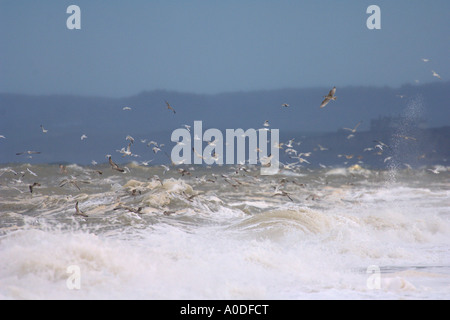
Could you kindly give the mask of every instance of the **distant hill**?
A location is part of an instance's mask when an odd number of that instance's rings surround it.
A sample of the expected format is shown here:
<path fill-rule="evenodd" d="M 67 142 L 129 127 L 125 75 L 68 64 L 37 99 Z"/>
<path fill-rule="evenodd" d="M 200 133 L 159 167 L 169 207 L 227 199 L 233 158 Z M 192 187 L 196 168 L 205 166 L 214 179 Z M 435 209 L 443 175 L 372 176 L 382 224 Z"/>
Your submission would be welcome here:
<path fill-rule="evenodd" d="M 429 129 L 450 125 L 450 112 L 448 96 L 450 82 L 436 82 L 424 85 L 406 85 L 399 88 L 379 87 L 351 87 L 337 88 L 337 100 L 331 102 L 323 109 L 318 108 L 322 100 L 332 87 L 239 92 L 205 95 L 158 90 L 145 92 L 129 97 L 112 99 L 112 98 L 63 95 L 37 96 L 0 93 L 0 135 L 4 135 L 7 139 L 0 139 L 0 163 L 21 161 L 89 163 L 93 160 L 103 163 L 106 154 L 111 154 L 121 160 L 120 154 L 115 151 L 127 146 L 126 136 L 131 134 L 136 140 L 133 150 L 142 156 L 139 160 L 153 159 L 156 155 L 139 140 L 144 139 L 167 143 L 167 150 L 171 150 L 170 133 L 185 124 L 192 125 L 194 120 L 202 120 L 204 129 L 212 127 L 220 129 L 261 128 L 265 120 L 269 120 L 271 127 L 280 129 L 281 136 L 291 133 L 309 136 L 336 132 L 344 127 L 352 127 L 363 120 L 357 131 L 369 131 L 371 120 L 384 116 L 398 116 L 422 119 Z M 37 150 L 43 152 L 31 160 L 15 154 L 27 150 Z M 166 108 L 165 99 L 176 109 L 176 115 Z M 84 133 L 89 137 L 82 141 L 80 137 Z M 42 132 L 40 125 L 47 129 L 47 133 Z M 281 107 L 283 103 L 289 104 L 288 108 Z M 163 161 L 164 155 L 157 155 Z M 122 110 L 127 106 L 132 110 Z"/>

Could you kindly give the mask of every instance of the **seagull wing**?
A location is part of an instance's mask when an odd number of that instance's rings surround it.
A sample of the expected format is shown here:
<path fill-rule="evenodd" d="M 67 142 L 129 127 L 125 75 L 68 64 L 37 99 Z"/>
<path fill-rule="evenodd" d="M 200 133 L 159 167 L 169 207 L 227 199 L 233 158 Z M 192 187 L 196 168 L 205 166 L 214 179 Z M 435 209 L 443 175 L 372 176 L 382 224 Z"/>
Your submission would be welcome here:
<path fill-rule="evenodd" d="M 390 146 L 386 144 L 381 141 L 377 140 L 373 140 L 373 142 L 375 142 L 382 146 L 384 146 L 390 149 L 392 149 Z"/>
<path fill-rule="evenodd" d="M 331 89 L 328 95 L 328 97 L 332 98 L 335 94 L 336 90 L 336 87 L 333 87 L 333 89 Z"/>
<path fill-rule="evenodd" d="M 322 102 L 320 106 L 320 108 L 321 108 L 325 107 L 329 102 L 330 100 L 327 96 Z"/>
<path fill-rule="evenodd" d="M 119 166 L 117 164 L 112 161 L 111 157 L 109 157 L 109 162 L 112 168 L 112 169 L 116 170 L 120 172 L 124 172 L 126 170 L 119 168 Z"/>
<path fill-rule="evenodd" d="M 74 185 L 80 192 L 81 190 L 80 188 L 75 181 L 70 181 L 70 183 Z"/>
<path fill-rule="evenodd" d="M 116 167 L 118 166 L 113 162 L 111 157 L 109 157 L 109 163 L 113 168 Z"/>
<path fill-rule="evenodd" d="M 88 215 L 84 213 L 84 212 L 79 209 L 78 205 L 78 201 L 77 200 L 75 207 L 75 211 L 76 209 L 75 215 L 80 215 L 84 217 L 88 217 Z"/>
<path fill-rule="evenodd" d="M 282 194 L 289 198 L 289 200 L 293 202 L 293 200 L 288 193 L 286 193 Z"/>

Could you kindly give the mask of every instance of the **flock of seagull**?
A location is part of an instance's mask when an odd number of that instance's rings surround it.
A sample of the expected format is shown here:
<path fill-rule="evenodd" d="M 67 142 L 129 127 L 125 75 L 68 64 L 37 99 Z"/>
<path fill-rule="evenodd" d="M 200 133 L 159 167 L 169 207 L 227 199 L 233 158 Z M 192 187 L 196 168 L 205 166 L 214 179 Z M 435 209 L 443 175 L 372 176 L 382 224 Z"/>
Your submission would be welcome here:
<path fill-rule="evenodd" d="M 71 186 L 81 192 L 80 184 L 89 184 L 91 181 L 77 179 L 74 175 L 64 179 L 59 183 L 59 187 Z M 136 140 L 129 135 L 125 138 L 128 142 L 127 146 L 115 151 L 126 157 L 139 157 L 139 155 L 133 153 L 131 149 Z M 175 166 L 170 157 L 163 149 L 164 145 L 154 141 L 141 140 L 142 143 L 146 143 L 147 147 L 150 147 L 154 154 L 162 151 L 169 159 L 173 166 Z M 298 159 L 299 163 L 305 162 L 310 163 L 301 156 L 310 156 L 310 153 L 302 153 L 298 154 L 292 146 L 294 139 L 285 144 L 288 151 L 296 154 L 292 157 Z M 123 174 L 130 170 L 126 167 L 122 167 L 112 160 L 112 155 L 105 155 L 112 170 Z M 22 179 L 27 173 L 37 177 L 37 175 L 27 167 L 27 172 L 22 172 L 18 173 L 13 170 L 8 168 L 8 170 L 0 170 L 0 176 L 6 172 L 10 172 L 20 177 L 16 182 L 22 182 Z M 230 177 L 225 174 L 221 175 L 225 182 L 236 188 L 243 183 L 234 177 Z M 335 86 L 325 97 L 320 107 L 322 109 L 328 102 L 336 100 L 335 92 L 337 91 Z M 17 156 L 25 155 L 30 158 L 35 155 L 41 154 L 40 151 L 29 150 L 16 153 Z M 293 201 L 289 194 L 276 186 L 273 196 L 284 196 Z M 75 205 L 75 210 L 74 215 L 78 216 L 87 217 L 88 215 L 80 210 L 78 200 Z M 180 167 L 177 171 L 182 177 L 191 175 L 192 168 L 188 170 Z M 38 181 L 28 185 L 29 192 L 33 194 L 36 187 L 42 186 Z M 137 213 L 141 213 L 142 208 L 135 209 L 126 207 L 119 207 L 115 209 L 126 209 L 131 212 Z M 167 101 L 165 101 L 167 109 L 175 115 L 176 111 L 172 105 Z M 248 173 L 249 169 L 245 168 L 244 164 L 240 164 L 236 172 L 244 171 Z M 60 173 L 67 176 L 67 169 L 65 165 L 60 165 Z M 197 195 L 186 195 L 186 200 L 191 201 Z M 47 134 L 49 130 L 40 125 L 41 130 L 43 134 Z M 162 164 L 164 170 L 164 174 L 172 168 Z M 122 111 L 131 111 L 132 107 L 123 107 Z M 82 141 L 88 138 L 86 134 L 82 134 L 80 138 Z M 158 176 L 152 177 L 162 184 L 162 180 Z M 212 179 L 204 180 L 210 182 L 216 182 L 217 176 Z M 100 175 L 104 173 L 99 170 L 91 170 Z M 148 165 L 151 161 L 143 161 L 141 165 Z M 271 126 L 267 120 L 263 127 Z M 282 107 L 288 108 L 290 104 L 282 104 Z M 190 131 L 190 125 L 184 125 L 185 128 Z M 218 160 L 218 156 L 214 154 L 213 159 Z M 285 168 L 291 168 L 290 165 L 286 165 Z M 7 139 L 2 135 L 0 139 Z M 201 138 L 195 137 L 195 141 Z M 211 141 L 208 143 L 212 144 L 215 142 Z M 20 189 L 14 188 L 22 193 Z M 279 149 L 284 144 L 280 144 Z M 97 164 L 97 162 L 92 162 L 92 164 Z M 194 148 L 194 152 L 198 155 Z"/>
<path fill-rule="evenodd" d="M 299 167 L 304 163 L 311 164 L 306 158 L 310 156 L 312 152 L 305 152 L 299 153 L 294 147 L 294 143 L 300 146 L 301 142 L 295 142 L 294 138 L 285 143 L 280 143 L 277 147 L 281 149 L 285 148 L 285 153 L 292 159 L 298 160 L 293 163 L 283 164 L 283 169 L 290 170 Z M 126 147 L 116 151 L 124 157 L 139 157 L 139 155 L 132 153 L 131 148 L 135 142 L 134 138 L 129 135 L 125 138 L 128 143 Z M 142 143 L 146 143 L 154 153 L 163 152 L 169 159 L 173 166 L 175 165 L 168 154 L 163 150 L 164 145 L 154 141 L 141 140 Z M 364 151 L 375 151 L 380 155 L 387 149 L 391 149 L 391 147 L 379 140 L 372 140 L 376 144 L 372 147 L 364 149 Z M 65 179 L 58 186 L 63 187 L 70 184 L 80 191 L 80 183 L 88 184 L 90 181 L 80 180 L 73 177 Z M 321 109 L 325 107 L 332 101 L 337 101 L 336 91 L 336 87 L 333 87 L 324 98 L 319 107 Z M 122 167 L 113 161 L 112 155 L 106 155 L 110 166 L 113 171 L 123 173 L 130 170 L 126 167 Z M 288 198 L 291 202 L 293 200 L 289 193 L 279 188 L 288 181 L 284 179 L 280 184 L 276 186 L 273 196 L 282 196 Z M 235 178 L 226 175 L 222 175 L 223 180 L 235 188 L 242 184 Z M 347 139 L 353 138 L 362 121 L 360 121 L 352 128 L 342 128 L 349 132 Z M 42 153 L 38 151 L 29 150 L 16 153 L 17 156 L 24 155 L 30 157 Z M 77 200 L 75 207 L 75 215 L 86 217 L 89 216 L 79 209 L 79 204 Z M 190 171 L 181 167 L 178 172 L 182 177 L 191 175 Z M 32 195 L 35 188 L 41 186 L 37 181 L 27 187 Z M 235 173 L 242 171 L 249 172 L 244 163 L 240 163 Z M 176 111 L 172 105 L 167 101 L 165 101 L 167 109 L 175 115 Z M 135 209 L 123 207 L 140 215 L 142 208 Z M 397 137 L 409 140 L 417 140 L 413 137 L 399 135 Z M 48 133 L 48 129 L 45 129 L 43 125 L 39 125 L 43 134 Z M 312 193 L 307 200 L 316 200 L 318 197 Z M 432 75 L 440 80 L 441 78 L 439 74 L 432 70 Z M 262 125 L 266 128 L 270 127 L 270 123 L 267 119 Z M 441 173 L 438 169 L 427 169 L 435 174 Z M 66 173 L 66 167 L 60 164 L 61 173 Z M 171 169 L 165 165 L 161 165 L 164 169 L 164 174 Z M 122 111 L 131 111 L 132 107 L 122 107 Z M 353 158 L 353 155 L 338 155 L 338 157 Z M 318 147 L 320 151 L 329 150 L 319 144 Z M 142 161 L 141 165 L 149 165 L 152 160 L 147 161 Z M 291 107 L 287 102 L 280 105 L 284 108 Z M 86 134 L 82 134 L 80 138 L 82 141 L 88 138 Z M 185 195 L 190 202 L 197 195 L 191 196 Z M 29 175 L 38 176 L 28 168 Z M 7 172 L 6 170 L 0 170 L 0 176 Z M 9 172 L 19 175 L 18 173 L 9 168 Z M 5 135 L 0 135 L 0 139 L 6 139 Z M 162 184 L 158 176 L 153 177 Z M 184 125 L 185 128 L 190 131 L 190 126 Z M 392 157 L 386 157 L 384 162 L 388 161 Z M 94 170 L 100 175 L 103 173 L 98 170 Z M 208 182 L 215 182 L 215 179 L 209 179 Z M 424 63 L 431 60 L 423 58 Z M 198 156 L 198 152 L 194 149 L 195 154 Z M 216 155 L 211 155 L 217 160 Z M 22 178 L 26 173 L 22 172 Z M 324 169 L 326 166 L 320 164 Z M 98 164 L 93 161 L 92 164 Z M 200 138 L 194 137 L 198 140 Z"/>

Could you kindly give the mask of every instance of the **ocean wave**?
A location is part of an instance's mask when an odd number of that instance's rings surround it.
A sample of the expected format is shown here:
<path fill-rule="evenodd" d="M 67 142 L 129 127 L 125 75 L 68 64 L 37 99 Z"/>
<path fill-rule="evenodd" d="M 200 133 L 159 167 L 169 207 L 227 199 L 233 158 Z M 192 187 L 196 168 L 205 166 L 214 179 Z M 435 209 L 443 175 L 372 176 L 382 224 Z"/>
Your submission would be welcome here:
<path fill-rule="evenodd" d="M 191 174 L 183 176 L 175 170 L 166 171 L 160 167 L 130 166 L 130 171 L 123 174 L 114 172 L 103 166 L 91 167 L 66 166 L 67 173 L 61 173 L 57 165 L 30 166 L 12 166 L 3 168 L 0 177 L 0 297 L 6 299 L 99 299 L 110 298 L 141 299 L 284 299 L 341 297 L 346 298 L 449 298 L 446 288 L 450 282 L 450 225 L 448 172 L 433 173 L 427 170 L 398 171 L 395 181 L 390 181 L 388 172 L 372 170 L 358 174 L 347 168 L 311 170 L 296 176 L 279 175 L 262 177 L 251 171 L 237 174 L 225 169 L 189 168 Z M 70 266 L 77 266 L 81 271 L 81 290 L 70 289 L 67 284 Z M 365 272 L 369 266 L 379 266 L 381 278 L 379 289 L 368 288 L 367 282 L 371 275 Z M 89 182 L 85 184 L 60 184 L 67 179 L 76 182 L 83 179 Z M 41 182 L 30 193 L 28 186 L 35 181 Z M 75 203 L 86 216 L 77 215 Z"/>

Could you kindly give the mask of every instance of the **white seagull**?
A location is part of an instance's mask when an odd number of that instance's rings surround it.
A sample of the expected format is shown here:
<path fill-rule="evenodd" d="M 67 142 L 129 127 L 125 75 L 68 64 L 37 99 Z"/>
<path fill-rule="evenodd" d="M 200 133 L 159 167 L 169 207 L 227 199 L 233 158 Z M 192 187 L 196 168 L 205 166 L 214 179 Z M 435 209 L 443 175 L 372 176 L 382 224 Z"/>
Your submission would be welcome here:
<path fill-rule="evenodd" d="M 147 147 L 151 147 L 149 146 L 153 145 L 157 147 L 158 145 L 158 143 L 154 141 L 150 141 L 147 145 Z"/>
<path fill-rule="evenodd" d="M 348 128 L 344 128 L 342 129 L 350 131 L 354 133 L 355 133 L 359 126 L 362 122 L 361 120 L 353 129 Z"/>
<path fill-rule="evenodd" d="M 295 138 L 292 139 L 288 141 L 288 144 L 284 145 L 288 148 L 293 148 L 292 143 L 294 142 Z"/>
<path fill-rule="evenodd" d="M 130 144 L 134 144 L 134 138 L 132 136 L 128 135 L 126 136 L 126 140 L 130 141 L 132 143 Z"/>
<path fill-rule="evenodd" d="M 360 125 L 362 122 L 361 120 L 353 129 L 349 128 L 343 128 L 343 130 L 346 130 L 351 132 L 351 134 L 347 136 L 347 139 L 350 139 L 354 137 L 354 134 L 352 133 L 355 133 L 357 129 Z"/>
<path fill-rule="evenodd" d="M 148 166 L 154 159 L 146 161 L 141 161 L 141 165 Z"/>
<path fill-rule="evenodd" d="M 130 142 L 127 147 L 127 148 L 126 150 L 123 146 L 121 149 L 122 150 L 115 150 L 118 152 L 122 154 L 123 154 L 122 157 L 129 156 L 133 155 L 132 154 L 131 149 L 131 142 Z"/>
<path fill-rule="evenodd" d="M 83 134 L 80 138 L 82 141 L 88 138 L 87 135 Z"/>
<path fill-rule="evenodd" d="M 433 70 L 432 69 L 432 73 L 434 77 L 438 77 L 437 78 L 442 80 L 439 74 L 438 74 Z"/>
<path fill-rule="evenodd" d="M 163 174 L 164 174 L 169 171 L 170 171 L 170 168 L 169 167 L 165 165 L 161 165 L 162 168 L 164 169 Z"/>
<path fill-rule="evenodd" d="M 153 147 L 152 150 L 155 154 L 160 151 L 161 151 L 161 149 L 157 147 Z"/>
<path fill-rule="evenodd" d="M 37 174 L 32 171 L 28 168 L 27 167 L 27 171 L 34 176 L 38 177 L 37 176 Z"/>

